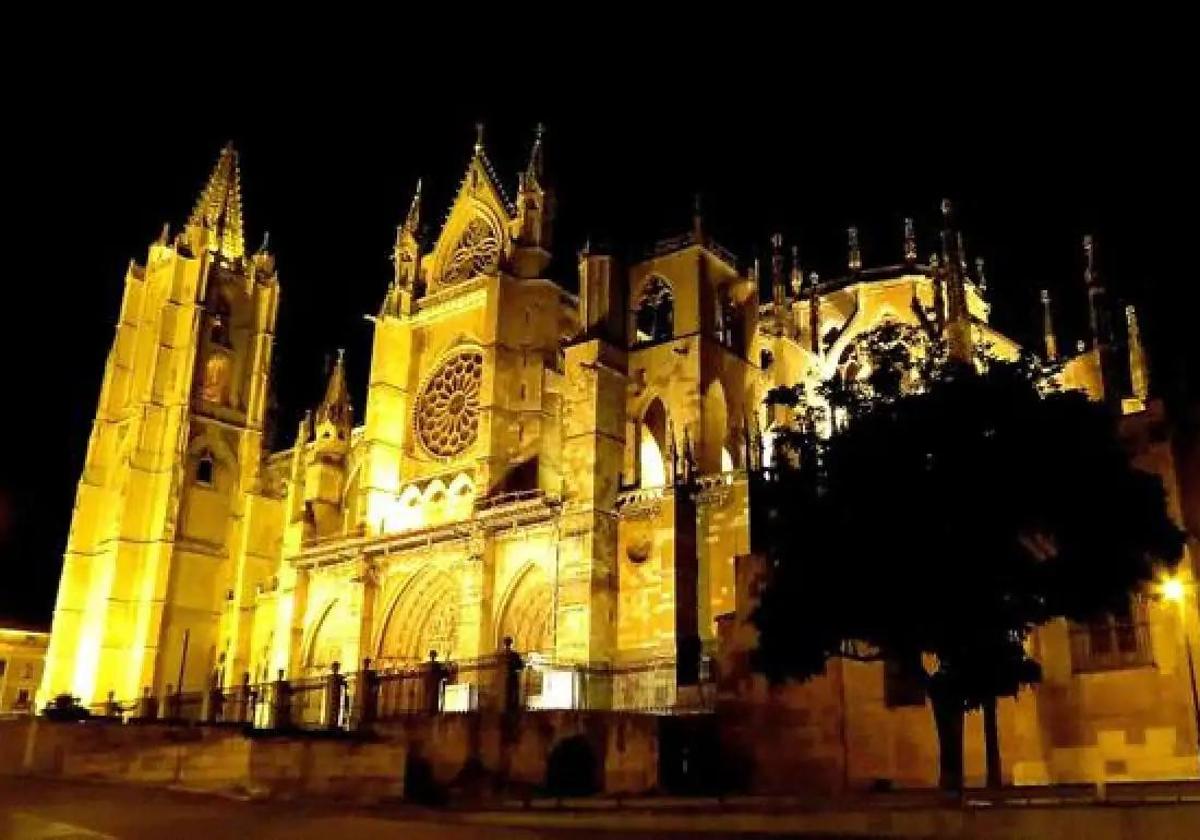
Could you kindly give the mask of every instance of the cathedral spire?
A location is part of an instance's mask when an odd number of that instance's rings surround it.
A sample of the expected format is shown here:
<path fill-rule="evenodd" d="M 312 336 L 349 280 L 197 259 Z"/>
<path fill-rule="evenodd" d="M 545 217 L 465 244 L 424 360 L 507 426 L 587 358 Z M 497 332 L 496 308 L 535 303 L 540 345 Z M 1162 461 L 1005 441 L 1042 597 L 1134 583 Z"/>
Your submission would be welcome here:
<path fill-rule="evenodd" d="M 349 429 L 352 409 L 346 381 L 344 361 L 344 349 L 339 349 L 336 361 L 328 379 L 324 397 L 316 412 L 315 419 L 318 427 L 327 422 L 339 428 Z"/>
<path fill-rule="evenodd" d="M 857 226 L 852 226 L 847 229 L 848 239 L 848 267 L 851 274 L 856 274 L 860 272 L 862 267 L 862 262 L 859 238 L 859 231 Z"/>
<path fill-rule="evenodd" d="M 1134 305 L 1130 304 L 1125 307 L 1130 374 L 1130 392 L 1132 397 L 1137 400 L 1140 407 L 1144 407 L 1148 394 L 1148 370 L 1145 353 L 1142 343 L 1139 323 Z"/>
<path fill-rule="evenodd" d="M 985 260 L 981 255 L 975 258 L 975 265 L 977 281 L 980 294 L 986 296 L 988 289 L 988 284 L 985 269 Z"/>
<path fill-rule="evenodd" d="M 791 273 L 790 286 L 793 299 L 799 299 L 803 283 L 803 271 L 800 264 L 798 253 L 798 246 L 793 245 L 791 249 Z"/>
<path fill-rule="evenodd" d="M 189 217 L 188 225 L 207 232 L 205 246 L 229 259 L 238 259 L 245 256 L 245 249 L 240 187 L 240 172 L 237 153 L 230 141 L 222 149 L 217 162 Z"/>
<path fill-rule="evenodd" d="M 422 179 L 418 178 L 413 197 L 411 201 L 409 210 L 403 225 L 403 230 L 411 234 L 415 237 L 419 235 L 419 230 L 421 214 L 422 190 Z"/>
<path fill-rule="evenodd" d="M 1057 339 L 1053 323 L 1050 294 L 1047 289 L 1042 289 L 1039 294 L 1043 309 L 1043 329 L 1044 347 L 1047 361 L 1056 361 L 1058 357 Z"/>
<path fill-rule="evenodd" d="M 775 306 L 777 318 L 783 318 L 783 311 L 787 301 L 787 290 L 785 282 L 783 269 L 784 261 L 782 248 L 783 238 L 780 233 L 776 233 L 771 236 L 772 254 L 772 299 Z"/>
<path fill-rule="evenodd" d="M 962 241 L 961 234 L 954 230 L 950 199 L 943 199 L 941 206 L 943 217 L 942 246 L 943 250 L 941 271 L 945 278 L 947 313 L 946 325 L 948 350 L 952 360 L 965 364 L 971 362 L 973 353 L 970 317 L 967 305 L 963 268 L 964 264 L 961 248 Z"/>
<path fill-rule="evenodd" d="M 906 264 L 910 266 L 915 264 L 917 260 L 917 247 L 914 226 L 914 219 L 907 216 L 904 220 L 904 260 Z"/>
<path fill-rule="evenodd" d="M 535 136 L 528 163 L 524 175 L 526 186 L 530 188 L 540 187 L 544 174 L 543 149 L 543 136 L 545 129 L 543 123 L 538 123 L 535 129 Z"/>

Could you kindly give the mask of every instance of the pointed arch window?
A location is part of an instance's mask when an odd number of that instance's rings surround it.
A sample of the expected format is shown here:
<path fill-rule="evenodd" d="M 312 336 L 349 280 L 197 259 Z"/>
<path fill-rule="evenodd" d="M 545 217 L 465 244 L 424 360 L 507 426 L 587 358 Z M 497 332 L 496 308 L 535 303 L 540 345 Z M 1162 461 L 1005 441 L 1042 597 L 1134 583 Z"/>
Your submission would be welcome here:
<path fill-rule="evenodd" d="M 673 295 L 670 284 L 662 277 L 654 276 L 647 282 L 641 294 L 635 314 L 636 343 L 652 343 L 672 339 L 674 334 L 674 318 Z"/>

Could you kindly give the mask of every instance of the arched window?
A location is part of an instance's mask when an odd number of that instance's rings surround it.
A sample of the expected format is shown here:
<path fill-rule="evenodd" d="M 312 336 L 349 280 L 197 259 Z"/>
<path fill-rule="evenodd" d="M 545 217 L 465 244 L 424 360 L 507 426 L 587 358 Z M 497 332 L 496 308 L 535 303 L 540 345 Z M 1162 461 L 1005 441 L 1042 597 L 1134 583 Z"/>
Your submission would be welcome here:
<path fill-rule="evenodd" d="M 215 461 L 211 452 L 206 449 L 201 455 L 197 462 L 195 474 L 195 479 L 196 483 L 204 486 L 211 487 L 214 485 L 215 473 Z"/>
<path fill-rule="evenodd" d="M 640 470 L 639 483 L 642 488 L 663 487 L 667 482 L 668 477 L 666 436 L 667 428 L 666 412 L 661 400 L 655 398 L 646 411 L 640 424 L 639 459 Z"/>
<path fill-rule="evenodd" d="M 649 343 L 667 340 L 673 337 L 673 294 L 670 286 L 663 278 L 655 276 L 646 283 L 639 301 L 635 317 L 636 339 L 637 343 Z"/>

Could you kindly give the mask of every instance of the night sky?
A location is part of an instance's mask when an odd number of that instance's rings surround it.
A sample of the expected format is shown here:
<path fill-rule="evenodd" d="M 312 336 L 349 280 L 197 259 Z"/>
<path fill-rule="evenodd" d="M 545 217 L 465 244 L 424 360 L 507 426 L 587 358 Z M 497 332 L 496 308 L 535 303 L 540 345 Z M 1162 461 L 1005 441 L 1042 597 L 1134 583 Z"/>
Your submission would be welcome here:
<path fill-rule="evenodd" d="M 511 195 L 538 121 L 546 122 L 547 178 L 559 196 L 553 279 L 575 289 L 574 254 L 587 236 L 624 256 L 689 227 L 694 193 L 701 193 L 706 228 L 746 263 L 757 253 L 769 265 L 768 236 L 777 230 L 799 247 L 803 265 L 829 279 L 844 271 L 847 225 L 859 225 L 866 266 L 900 261 L 903 216 L 915 216 L 923 260 L 935 246 L 940 198 L 956 202 L 970 257 L 984 256 L 994 303 L 993 324 L 1021 340 L 1036 340 L 1040 330 L 1039 287 L 1053 293 L 1063 349 L 1085 334 L 1080 235 L 1095 233 L 1101 273 L 1118 295 L 1138 303 L 1155 370 L 1152 387 L 1178 407 L 1198 393 L 1182 362 L 1192 354 L 1197 281 L 1179 207 L 1193 205 L 1195 162 L 1185 162 L 1176 94 L 1149 66 L 1070 69 L 1053 74 L 1025 59 L 985 78 L 937 79 L 928 67 L 906 75 L 899 65 L 800 75 L 786 65 L 752 69 L 724 56 L 707 75 L 654 80 L 650 76 L 600 72 L 528 85 L 510 84 L 516 55 L 486 101 L 467 99 L 459 82 L 417 83 L 412 68 L 388 59 L 337 77 L 318 67 L 237 78 L 95 71 L 58 85 L 18 90 L 9 112 L 7 192 L 4 358 L 17 380 L 5 383 L 0 423 L 0 618 L 49 625 L 71 508 L 128 260 L 142 260 L 164 221 L 180 226 L 226 139 L 240 151 L 248 248 L 256 248 L 266 229 L 278 261 L 282 291 L 276 350 L 284 438 L 300 412 L 320 398 L 328 356 L 346 347 L 356 414 L 361 419 L 371 332 L 363 314 L 376 312 L 390 277 L 389 249 L 418 177 L 425 177 L 428 238 L 435 236 L 470 155 L 476 120 L 485 121 L 487 151 Z"/>

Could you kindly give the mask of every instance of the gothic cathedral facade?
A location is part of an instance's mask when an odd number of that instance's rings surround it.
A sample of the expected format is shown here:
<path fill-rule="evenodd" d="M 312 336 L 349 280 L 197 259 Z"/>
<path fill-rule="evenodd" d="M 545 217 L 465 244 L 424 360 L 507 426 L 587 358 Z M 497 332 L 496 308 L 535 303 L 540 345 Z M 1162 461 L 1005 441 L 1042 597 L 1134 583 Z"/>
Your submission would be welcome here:
<path fill-rule="evenodd" d="M 422 241 L 420 186 L 394 243 L 394 277 L 376 314 L 365 407 L 356 419 L 339 357 L 321 403 L 300 422 L 290 449 L 266 452 L 264 426 L 281 283 L 271 252 L 245 248 L 237 152 L 226 146 L 184 228 L 153 243 L 144 264 L 131 263 L 72 517 L 40 702 L 66 692 L 88 703 L 240 681 L 358 669 L 367 658 L 378 667 L 492 655 L 505 639 L 547 669 L 656 660 L 677 662 L 675 693 L 697 680 L 691 664 L 716 645 L 721 618 L 738 611 L 735 558 L 750 553 L 747 470 L 768 451 L 773 417 L 763 399 L 771 387 L 855 374 L 857 339 L 887 320 L 950 332 L 1010 357 L 1020 348 L 989 325 L 984 274 L 953 247 L 922 261 L 910 225 L 900 262 L 864 269 L 852 229 L 848 274 L 831 282 L 802 272 L 793 253 L 789 271 L 778 243 L 767 277 L 742 267 L 706 234 L 698 213 L 691 230 L 628 266 L 586 248 L 579 254 L 577 295 L 549 278 L 554 210 L 539 137 L 510 199 L 478 140 L 445 222 L 433 243 Z M 1066 382 L 1102 395 L 1112 354 L 1101 341 L 1065 362 Z M 1132 415 L 1147 408 L 1144 367 L 1132 312 L 1121 396 Z M 547 680 L 545 705 L 571 704 Z M 1057 354 L 1047 308 L 1047 355 Z"/>

